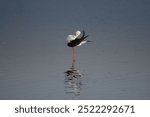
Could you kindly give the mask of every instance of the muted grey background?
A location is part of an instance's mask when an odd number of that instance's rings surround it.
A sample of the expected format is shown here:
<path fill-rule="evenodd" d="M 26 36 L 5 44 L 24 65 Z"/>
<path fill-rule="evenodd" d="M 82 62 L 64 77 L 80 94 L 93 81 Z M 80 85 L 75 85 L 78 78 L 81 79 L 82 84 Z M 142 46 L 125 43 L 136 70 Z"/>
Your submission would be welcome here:
<path fill-rule="evenodd" d="M 0 99 L 150 99 L 150 22 L 150 0 L 0 0 Z M 89 40 L 94 41 L 77 48 L 77 58 L 76 69 L 79 70 L 83 77 L 80 82 L 81 88 L 79 89 L 80 95 L 77 96 L 72 93 L 65 93 L 71 89 L 66 89 L 65 77 L 64 72 L 70 68 L 72 60 L 71 50 L 72 49 L 66 46 L 66 38 L 68 34 L 72 34 L 77 30 L 82 30 L 84 29 L 89 36 Z"/>

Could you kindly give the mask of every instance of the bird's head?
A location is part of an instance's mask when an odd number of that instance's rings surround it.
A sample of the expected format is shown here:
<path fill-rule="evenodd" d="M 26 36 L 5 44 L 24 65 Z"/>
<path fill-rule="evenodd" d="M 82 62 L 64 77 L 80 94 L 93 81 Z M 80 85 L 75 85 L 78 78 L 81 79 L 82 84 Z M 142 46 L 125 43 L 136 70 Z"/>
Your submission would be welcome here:
<path fill-rule="evenodd" d="M 76 31 L 75 36 L 78 36 L 82 33 L 80 31 Z"/>

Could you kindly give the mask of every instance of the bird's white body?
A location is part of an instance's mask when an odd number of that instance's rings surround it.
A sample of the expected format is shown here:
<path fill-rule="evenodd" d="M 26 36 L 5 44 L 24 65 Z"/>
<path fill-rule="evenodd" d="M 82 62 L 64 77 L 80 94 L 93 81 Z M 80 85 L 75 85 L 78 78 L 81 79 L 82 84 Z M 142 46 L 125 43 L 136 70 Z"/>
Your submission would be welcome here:
<path fill-rule="evenodd" d="M 74 35 L 68 35 L 67 40 L 69 42 L 76 39 L 76 36 Z"/>
<path fill-rule="evenodd" d="M 80 37 L 78 36 L 82 33 L 80 31 L 76 31 L 75 35 L 68 35 L 67 40 L 69 42 L 76 39 L 78 37 Z"/>

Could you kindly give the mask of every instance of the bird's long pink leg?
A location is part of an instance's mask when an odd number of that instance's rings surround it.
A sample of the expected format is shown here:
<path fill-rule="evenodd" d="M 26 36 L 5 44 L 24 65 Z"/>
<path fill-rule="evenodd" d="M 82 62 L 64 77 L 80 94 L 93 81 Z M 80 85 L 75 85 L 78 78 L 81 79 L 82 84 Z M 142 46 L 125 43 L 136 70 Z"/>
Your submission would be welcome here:
<path fill-rule="evenodd" d="M 73 56 L 72 67 L 74 67 L 76 60 L 76 54 L 74 46 L 72 49 L 73 53 Z"/>

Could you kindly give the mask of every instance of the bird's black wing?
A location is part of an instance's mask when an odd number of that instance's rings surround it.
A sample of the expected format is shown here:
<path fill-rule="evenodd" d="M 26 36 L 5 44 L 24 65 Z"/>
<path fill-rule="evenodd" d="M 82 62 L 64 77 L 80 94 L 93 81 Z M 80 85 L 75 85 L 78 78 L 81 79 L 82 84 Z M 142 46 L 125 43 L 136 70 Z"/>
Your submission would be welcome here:
<path fill-rule="evenodd" d="M 79 38 L 75 38 L 80 40 L 83 41 L 86 37 L 87 39 L 88 35 L 85 36 L 85 31 L 83 29 L 82 34 L 83 35 Z"/>

